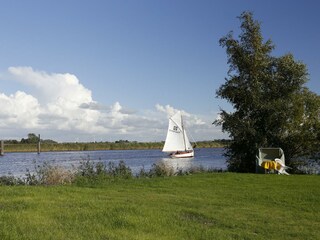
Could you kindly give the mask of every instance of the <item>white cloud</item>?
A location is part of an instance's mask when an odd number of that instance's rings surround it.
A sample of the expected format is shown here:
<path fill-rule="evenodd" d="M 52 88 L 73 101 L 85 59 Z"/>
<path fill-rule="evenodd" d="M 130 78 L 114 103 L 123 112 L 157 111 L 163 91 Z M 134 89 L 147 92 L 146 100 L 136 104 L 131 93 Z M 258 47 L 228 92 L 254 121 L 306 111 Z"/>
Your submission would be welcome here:
<path fill-rule="evenodd" d="M 180 110 L 182 114 L 183 116 L 187 121 L 189 125 L 194 126 L 199 126 L 207 124 L 202 119 L 197 116 L 193 114 L 191 114 L 183 110 Z M 169 106 L 171 105 L 162 106 L 159 104 L 157 104 L 156 107 L 156 109 L 160 112 L 166 113 L 168 118 L 178 111 L 180 111 L 179 110 L 174 108 L 175 107 Z"/>
<path fill-rule="evenodd" d="M 88 103 L 92 102 L 91 91 L 85 88 L 79 81 L 75 75 L 67 73 L 62 74 L 56 73 L 49 74 L 43 71 L 36 71 L 29 67 L 9 67 L 8 71 L 14 79 L 24 84 L 31 86 L 34 91 L 35 97 L 41 100 L 41 102 L 46 103 L 55 102 L 59 100 L 62 101 L 66 101 L 70 105 L 76 105 L 78 106 L 83 103 Z"/>
<path fill-rule="evenodd" d="M 15 94 L 8 96 L 0 92 L 1 120 L 0 127 L 12 127 L 13 125 L 17 125 L 24 128 L 32 128 L 37 127 L 38 123 L 37 122 L 37 116 L 40 112 L 40 106 L 36 98 L 18 90 Z"/>
<path fill-rule="evenodd" d="M 173 115 L 178 110 L 169 105 L 164 106 L 157 104 L 154 109 L 136 111 L 127 109 L 117 102 L 109 106 L 97 102 L 92 99 L 92 94 L 90 90 L 83 86 L 75 75 L 68 73 L 47 73 L 43 71 L 37 71 L 29 67 L 10 67 L 8 70 L 9 78 L 18 82 L 24 91 L 20 90 L 10 96 L 0 92 L 0 104 L 1 108 L 0 119 L 0 129 L 5 130 L 7 136 L 16 136 L 25 137 L 27 133 L 31 132 L 40 133 L 45 139 L 49 138 L 60 141 L 84 141 L 103 140 L 101 141 L 124 139 L 142 141 L 157 141 L 164 140 L 169 116 Z M 210 139 L 217 138 L 215 134 L 221 134 L 218 129 L 212 126 L 210 121 L 207 121 L 203 118 L 187 112 L 181 109 L 191 133 L 198 139 Z"/>

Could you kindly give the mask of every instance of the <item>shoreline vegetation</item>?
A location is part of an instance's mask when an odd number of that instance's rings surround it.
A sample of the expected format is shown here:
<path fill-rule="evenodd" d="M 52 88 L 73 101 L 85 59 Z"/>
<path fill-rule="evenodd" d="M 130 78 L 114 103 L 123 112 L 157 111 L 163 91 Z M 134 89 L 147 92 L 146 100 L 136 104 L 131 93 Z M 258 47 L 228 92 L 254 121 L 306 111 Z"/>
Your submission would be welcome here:
<path fill-rule="evenodd" d="M 150 170 L 141 169 L 137 175 L 133 174 L 131 169 L 121 161 L 117 164 L 113 163 L 93 162 L 89 160 L 82 162 L 76 169 L 68 170 L 58 166 L 52 166 L 45 163 L 41 166 L 35 165 L 35 172 L 27 172 L 26 177 L 22 179 L 11 176 L 0 176 L 0 220 L 0 239 L 120 239 L 269 239 L 317 239 L 320 233 L 318 226 L 320 222 L 319 214 L 320 208 L 318 201 L 320 197 L 320 178 L 316 175 L 297 175 L 285 176 L 274 174 L 245 174 L 227 172 L 216 169 L 192 168 L 186 171 L 175 169 L 165 164 L 154 164 Z"/>
<path fill-rule="evenodd" d="M 320 234 L 319 219 L 320 177 L 313 175 L 297 175 L 289 177 L 273 174 L 249 174 L 206 172 L 178 175 L 174 177 L 168 177 L 168 169 L 155 166 L 148 176 L 132 177 L 129 168 L 122 164 L 116 165 L 95 165 L 86 161 L 79 170 L 76 177 L 71 184 L 65 183 L 51 184 L 59 179 L 57 172 L 62 170 L 48 166 L 41 170 L 39 175 L 29 179 L 38 187 L 22 186 L 0 186 L 1 197 L 0 202 L 1 210 L 0 239 L 160 239 L 316 239 Z M 38 184 L 40 179 L 47 180 L 47 184 Z"/>
<path fill-rule="evenodd" d="M 41 140 L 41 152 L 67 151 L 90 151 L 113 150 L 132 150 L 155 149 L 162 149 L 165 142 L 139 142 L 135 141 L 121 140 L 113 142 L 76 142 L 72 143 L 70 142 L 62 143 L 58 143 L 51 140 Z M 4 141 L 4 152 L 36 152 L 38 149 L 38 143 L 32 142 L 31 143 L 27 142 L 24 143 L 10 140 L 6 140 L 8 141 Z M 196 143 L 196 148 L 220 148 L 224 147 L 228 144 L 229 140 L 215 140 L 211 141 L 200 141 Z"/>
<path fill-rule="evenodd" d="M 143 178 L 166 177 L 189 175 L 199 173 L 226 172 L 225 170 L 219 169 L 199 167 L 194 166 L 187 169 L 176 168 L 164 162 L 155 163 L 148 171 L 142 167 L 139 172 L 134 174 L 130 167 L 125 164 L 123 160 L 116 164 L 113 162 L 96 162 L 89 160 L 81 161 L 79 166 L 72 169 L 67 169 L 58 165 L 50 165 L 49 163 L 45 162 L 39 165 L 35 163 L 33 171 L 26 169 L 25 177 L 16 177 L 9 175 L 0 176 L 0 186 L 11 185 L 9 186 L 20 185 L 43 185 L 47 186 L 52 185 L 94 185 L 121 179 L 138 179 Z"/>

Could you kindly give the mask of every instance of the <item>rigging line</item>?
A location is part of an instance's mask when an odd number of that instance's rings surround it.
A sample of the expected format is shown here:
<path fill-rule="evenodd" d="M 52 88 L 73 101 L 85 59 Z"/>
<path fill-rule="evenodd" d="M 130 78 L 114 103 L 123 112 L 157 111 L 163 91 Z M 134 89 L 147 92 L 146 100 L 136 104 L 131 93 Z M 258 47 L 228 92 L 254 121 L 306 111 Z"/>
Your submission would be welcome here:
<path fill-rule="evenodd" d="M 193 142 L 196 146 L 197 144 L 197 143 L 191 134 L 191 132 L 186 130 L 185 130 L 192 139 Z"/>
<path fill-rule="evenodd" d="M 185 148 L 185 151 L 187 151 L 186 141 L 185 138 L 185 133 L 186 135 L 185 131 L 184 126 L 182 115 L 183 114 L 180 114 L 181 120 L 182 131 L 184 144 Z"/>
<path fill-rule="evenodd" d="M 191 132 L 186 130 L 186 128 L 184 128 L 184 124 L 182 116 L 182 113 L 181 116 L 181 123 L 183 130 L 182 129 L 183 135 L 185 146 L 186 149 L 186 144 L 185 140 L 184 131 L 187 135 L 188 132 L 189 137 L 190 135 L 192 139 L 196 146 L 197 144 L 197 143 L 191 134 Z M 177 125 L 175 122 L 176 121 L 171 120 L 176 124 Z M 180 127 L 179 128 L 181 131 Z"/>

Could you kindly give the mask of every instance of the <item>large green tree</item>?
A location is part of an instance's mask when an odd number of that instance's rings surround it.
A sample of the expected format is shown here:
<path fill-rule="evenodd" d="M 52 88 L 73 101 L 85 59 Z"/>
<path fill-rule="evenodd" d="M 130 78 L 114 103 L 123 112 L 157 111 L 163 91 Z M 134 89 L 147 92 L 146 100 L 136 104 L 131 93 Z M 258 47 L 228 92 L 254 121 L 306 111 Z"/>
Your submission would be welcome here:
<path fill-rule="evenodd" d="M 308 80 L 308 75 L 306 67 L 302 62 L 296 61 L 291 53 L 278 57 L 271 56 L 274 46 L 271 40 L 264 41 L 262 36 L 259 22 L 254 20 L 252 12 L 244 12 L 239 17 L 241 24 L 241 31 L 238 39 L 234 38 L 232 31 L 220 40 L 220 45 L 226 49 L 229 67 L 228 76 L 225 81 L 216 92 L 217 97 L 225 99 L 233 105 L 233 112 L 228 112 L 221 109 L 221 118 L 213 123 L 222 126 L 223 131 L 229 133 L 232 143 L 228 146 L 226 154 L 229 170 L 241 172 L 255 172 L 255 157 L 259 147 L 280 147 L 285 151 L 286 164 L 290 165 L 291 161 L 294 157 L 312 153 L 319 147 L 320 137 L 320 99 L 318 95 L 310 91 L 305 85 Z"/>

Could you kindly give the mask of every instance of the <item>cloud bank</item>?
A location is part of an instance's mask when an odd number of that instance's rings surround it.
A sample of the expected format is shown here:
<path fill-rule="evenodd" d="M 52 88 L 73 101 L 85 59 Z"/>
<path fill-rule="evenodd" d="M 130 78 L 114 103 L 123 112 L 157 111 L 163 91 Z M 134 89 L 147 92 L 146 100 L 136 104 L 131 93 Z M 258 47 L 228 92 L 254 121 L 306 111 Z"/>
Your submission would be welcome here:
<path fill-rule="evenodd" d="M 0 117 L 0 129 L 2 132 L 2 138 L 8 139 L 25 137 L 30 132 L 40 133 L 46 139 L 50 138 L 59 141 L 112 141 L 120 139 L 124 139 L 142 141 L 160 141 L 165 139 L 168 117 L 172 115 L 178 110 L 169 105 L 164 106 L 159 104 L 155 105 L 155 109 L 134 111 L 126 109 L 118 101 L 108 106 L 97 102 L 92 99 L 92 92 L 80 83 L 79 79 L 75 75 L 68 73 L 47 73 L 43 71 L 37 71 L 30 67 L 9 67 L 7 75 L 11 81 L 17 81 L 23 90 L 19 90 L 10 95 L 0 92 L 0 104 L 1 108 Z M 184 111 L 180 109 L 185 117 L 187 125 L 195 138 L 202 140 L 208 140 L 222 137 L 221 130 L 211 125 L 211 121 Z"/>

